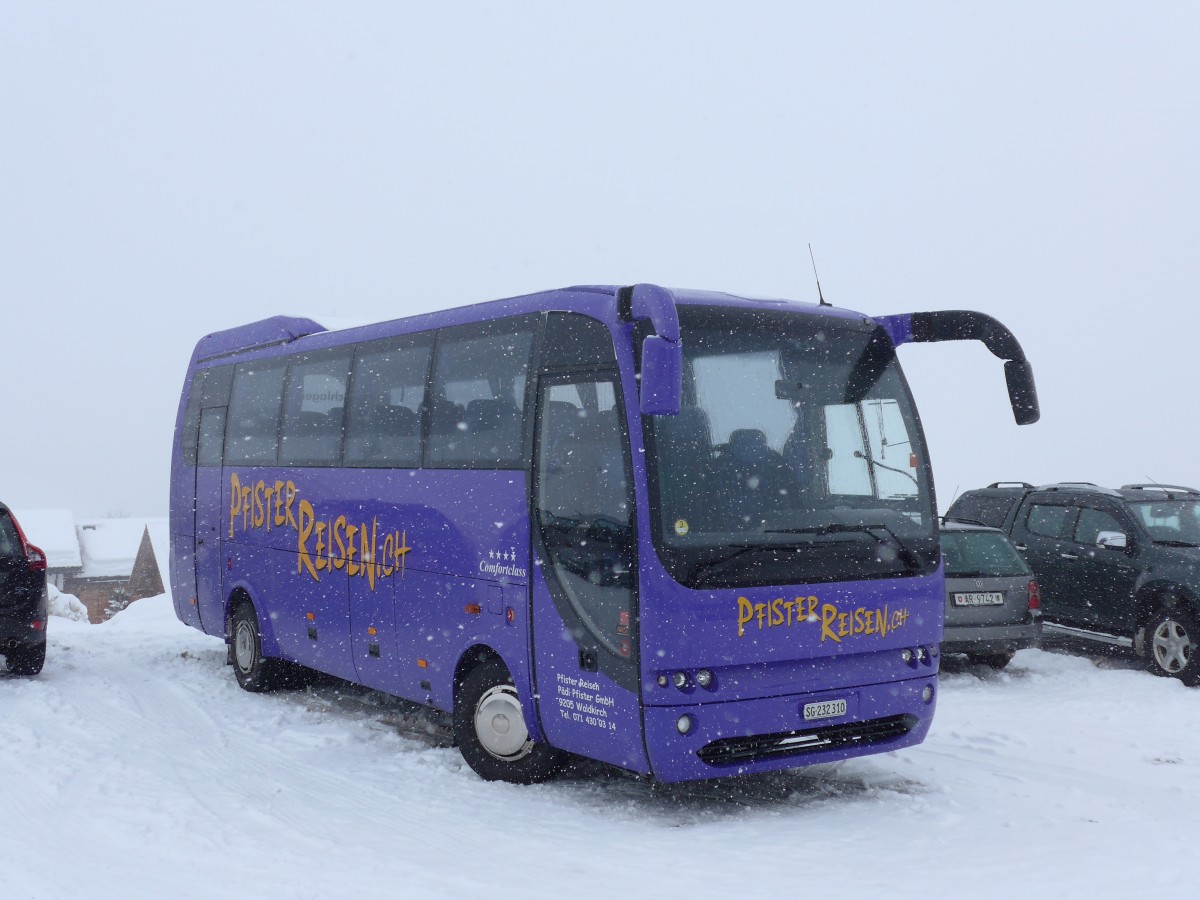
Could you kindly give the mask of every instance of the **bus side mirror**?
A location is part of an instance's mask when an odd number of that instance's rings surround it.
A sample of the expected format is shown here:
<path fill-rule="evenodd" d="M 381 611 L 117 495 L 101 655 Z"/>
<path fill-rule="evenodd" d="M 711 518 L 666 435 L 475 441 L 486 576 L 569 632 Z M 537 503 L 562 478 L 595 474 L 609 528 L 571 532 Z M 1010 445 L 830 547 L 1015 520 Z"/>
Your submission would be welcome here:
<path fill-rule="evenodd" d="M 645 338 L 642 345 L 642 359 L 640 393 L 640 409 L 644 415 L 677 415 L 680 411 L 682 378 L 682 347 L 680 343 L 657 335 L 650 335 Z"/>
<path fill-rule="evenodd" d="M 1011 406 L 1017 425 L 1033 424 L 1040 419 L 1040 411 L 1031 364 L 1025 360 L 1007 360 L 1004 365 L 1005 377 Z"/>
<path fill-rule="evenodd" d="M 876 321 L 883 327 L 895 346 L 911 342 L 937 342 L 967 340 L 980 340 L 992 354 L 1005 361 L 1004 369 L 1011 406 L 1017 425 L 1031 424 L 1039 420 L 1040 414 L 1032 369 L 1015 337 L 1009 329 L 992 317 L 975 311 L 949 310 L 912 313 L 877 317 Z"/>

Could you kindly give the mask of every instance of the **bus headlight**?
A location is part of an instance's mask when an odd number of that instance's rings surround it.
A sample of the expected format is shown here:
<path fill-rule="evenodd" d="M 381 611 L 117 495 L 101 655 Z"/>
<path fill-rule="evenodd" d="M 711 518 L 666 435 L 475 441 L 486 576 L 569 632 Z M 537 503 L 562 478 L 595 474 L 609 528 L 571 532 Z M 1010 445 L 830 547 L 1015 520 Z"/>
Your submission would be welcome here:
<path fill-rule="evenodd" d="M 926 685 L 922 692 L 922 700 L 927 704 L 931 702 L 934 692 L 932 686 Z"/>
<path fill-rule="evenodd" d="M 711 687 L 713 682 L 713 676 L 712 672 L 706 669 L 701 669 L 696 674 L 696 682 L 699 687 L 707 689 Z"/>
<path fill-rule="evenodd" d="M 686 673 L 682 671 L 679 671 L 673 674 L 673 682 L 675 687 L 682 690 L 687 686 L 688 681 Z"/>
<path fill-rule="evenodd" d="M 684 714 L 678 719 L 676 727 L 678 731 L 681 735 L 685 735 L 689 733 L 693 726 L 693 721 L 690 715 Z"/>

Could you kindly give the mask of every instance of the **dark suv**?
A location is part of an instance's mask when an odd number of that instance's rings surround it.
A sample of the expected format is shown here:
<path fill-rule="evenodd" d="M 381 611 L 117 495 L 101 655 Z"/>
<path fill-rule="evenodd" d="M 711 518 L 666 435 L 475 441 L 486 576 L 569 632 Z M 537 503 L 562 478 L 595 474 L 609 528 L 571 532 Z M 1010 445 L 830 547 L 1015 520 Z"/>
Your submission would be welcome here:
<path fill-rule="evenodd" d="M 1000 525 L 1035 573 L 1039 585 L 1045 635 L 1058 634 L 1094 642 L 1134 648 L 1157 674 L 1177 677 L 1188 684 L 1200 684 L 1200 656 L 1195 651 L 1200 642 L 1200 490 L 1156 483 L 1127 485 L 1118 490 L 1080 483 L 1057 484 L 1034 488 L 1020 483 L 994 486 L 961 495 L 947 511 L 947 519 L 983 521 L 992 508 L 1008 507 Z"/>
<path fill-rule="evenodd" d="M 46 628 L 48 612 L 48 594 L 46 580 L 46 556 L 40 549 L 28 543 L 14 516 L 4 504 L 0 504 L 0 654 L 4 655 L 9 672 L 19 675 L 36 675 L 43 669 L 46 652 Z"/>

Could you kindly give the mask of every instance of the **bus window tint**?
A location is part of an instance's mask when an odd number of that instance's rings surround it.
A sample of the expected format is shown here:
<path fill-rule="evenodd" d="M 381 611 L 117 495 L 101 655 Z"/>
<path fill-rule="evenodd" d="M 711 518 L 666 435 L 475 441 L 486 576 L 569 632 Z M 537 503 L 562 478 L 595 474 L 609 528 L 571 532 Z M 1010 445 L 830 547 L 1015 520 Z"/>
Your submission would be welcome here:
<path fill-rule="evenodd" d="M 277 459 L 278 429 L 280 413 L 280 402 L 286 370 L 286 363 L 281 359 L 237 364 L 229 408 L 225 452 L 225 464 L 274 465 Z"/>
<path fill-rule="evenodd" d="M 350 365 L 350 351 L 343 351 L 333 355 L 326 354 L 293 360 L 289 368 L 280 438 L 279 463 L 286 465 L 335 465 L 340 458 L 345 397 Z"/>
<path fill-rule="evenodd" d="M 365 345 L 359 348 L 354 364 L 352 399 L 348 418 L 345 459 L 347 465 L 418 468 L 421 460 L 421 416 L 432 349 L 432 337 L 419 337 Z"/>
<path fill-rule="evenodd" d="M 430 464 L 436 466 L 495 468 L 502 467 L 521 468 L 524 405 L 532 340 L 532 329 L 491 333 L 491 328 L 446 333 L 439 338 L 430 406 Z"/>

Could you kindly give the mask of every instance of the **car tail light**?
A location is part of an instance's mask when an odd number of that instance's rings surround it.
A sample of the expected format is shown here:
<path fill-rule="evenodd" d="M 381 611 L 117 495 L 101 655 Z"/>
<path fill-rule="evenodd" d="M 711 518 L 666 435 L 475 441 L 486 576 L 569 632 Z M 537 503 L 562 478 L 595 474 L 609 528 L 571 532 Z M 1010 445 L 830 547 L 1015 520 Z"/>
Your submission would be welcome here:
<path fill-rule="evenodd" d="M 30 570 L 44 572 L 47 568 L 47 560 L 44 551 L 28 542 L 24 532 L 16 518 L 14 516 L 11 520 L 25 549 L 26 560 Z"/>
<path fill-rule="evenodd" d="M 33 545 L 27 545 L 26 557 L 29 568 L 33 571 L 45 572 L 47 568 L 47 560 L 43 551 L 39 548 Z"/>
<path fill-rule="evenodd" d="M 1029 582 L 1028 589 L 1028 610 L 1036 610 L 1040 609 L 1040 595 L 1038 583 L 1034 580 Z"/>

